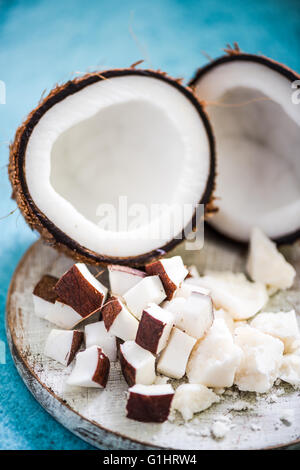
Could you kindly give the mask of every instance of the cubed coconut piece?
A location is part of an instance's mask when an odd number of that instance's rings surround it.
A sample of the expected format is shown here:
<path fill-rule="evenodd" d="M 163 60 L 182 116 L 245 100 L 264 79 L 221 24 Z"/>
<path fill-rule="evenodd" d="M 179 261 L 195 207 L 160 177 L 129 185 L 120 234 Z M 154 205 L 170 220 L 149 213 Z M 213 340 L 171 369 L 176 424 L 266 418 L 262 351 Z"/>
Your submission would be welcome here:
<path fill-rule="evenodd" d="M 192 292 L 197 292 L 201 293 L 205 295 L 210 295 L 210 290 L 206 288 L 197 285 L 191 282 L 190 281 L 189 283 L 190 279 L 186 279 L 188 280 L 182 282 L 180 286 L 176 291 L 174 295 L 172 300 L 178 297 L 182 297 L 187 298 L 191 295 Z M 191 281 L 193 280 L 192 278 Z"/>
<path fill-rule="evenodd" d="M 144 278 L 148 275 L 143 271 L 124 266 L 116 265 L 110 265 L 106 268 L 108 268 L 110 286 L 110 290 L 113 295 L 122 296 Z"/>
<path fill-rule="evenodd" d="M 55 290 L 60 300 L 74 309 L 81 317 L 85 318 L 94 312 L 101 309 L 107 295 L 107 288 L 97 280 L 83 263 L 77 263 L 70 268 L 59 280 L 55 286 Z"/>
<path fill-rule="evenodd" d="M 295 278 L 296 272 L 293 266 L 285 260 L 284 256 L 277 250 L 276 244 L 272 241 L 257 227 L 252 229 L 249 252 L 247 263 L 247 271 L 252 280 L 266 284 L 271 287 L 281 289 L 286 289 L 291 287 Z"/>
<path fill-rule="evenodd" d="M 85 317 L 83 317 L 78 313 L 70 306 L 59 300 L 56 300 L 54 304 L 52 309 L 46 315 L 45 319 L 54 324 L 62 328 L 67 329 L 71 329 L 73 328 L 85 319 Z M 96 310 L 93 315 L 99 315 Z"/>
<path fill-rule="evenodd" d="M 223 309 L 214 309 L 214 318 L 222 318 L 225 322 L 227 326 L 231 333 L 233 333 L 235 328 L 235 323 L 242 323 L 240 322 L 234 322 L 234 321 L 230 314 Z"/>
<path fill-rule="evenodd" d="M 48 336 L 46 342 L 44 352 L 45 355 L 66 366 L 68 366 L 73 360 L 77 352 L 81 345 L 83 338 L 83 332 L 75 330 L 74 331 L 53 329 Z"/>
<path fill-rule="evenodd" d="M 246 277 L 243 273 L 234 273 L 227 271 L 222 272 L 216 271 L 212 271 L 203 276 L 193 282 L 197 281 L 197 285 L 210 289 L 213 302 L 216 308 L 222 308 L 228 312 L 234 320 L 244 320 L 252 317 L 262 309 L 268 300 L 268 295 L 265 285 L 261 283 L 248 281 Z"/>
<path fill-rule="evenodd" d="M 148 351 L 139 346 L 135 341 L 126 341 L 120 345 L 120 351 L 119 356 L 122 372 L 125 379 L 129 386 L 136 384 L 150 385 L 154 383 L 156 377 L 155 370 L 155 357 Z"/>
<path fill-rule="evenodd" d="M 84 387 L 101 388 L 105 388 L 108 380 L 110 366 L 110 362 L 107 356 L 103 352 L 101 348 L 97 346 L 92 346 L 81 353 L 80 351 L 76 356 L 76 361 L 75 366 L 71 374 L 66 381 L 68 385 Z"/>
<path fill-rule="evenodd" d="M 54 304 L 57 298 L 57 295 L 54 288 L 58 280 L 59 279 L 55 277 L 50 275 L 44 275 L 34 288 L 33 295 L 34 313 L 39 317 L 45 319 L 46 317 L 53 309 Z"/>
<path fill-rule="evenodd" d="M 174 323 L 174 317 L 172 313 L 152 303 L 143 311 L 139 325 L 136 338 L 136 342 L 138 345 L 156 355 L 160 353 L 165 347 Z"/>
<path fill-rule="evenodd" d="M 291 353 L 298 349 L 300 345 L 300 332 L 295 312 L 296 311 L 292 310 L 288 312 L 280 312 L 274 313 L 270 312 L 266 312 L 258 314 L 251 322 L 251 326 L 265 333 L 275 337 L 281 340 L 284 344 L 284 353 Z"/>
<path fill-rule="evenodd" d="M 223 318 L 216 318 L 213 323 L 205 338 L 198 343 L 191 356 L 187 366 L 187 375 L 190 383 L 201 384 L 210 387 L 216 388 L 231 387 L 233 384 L 235 374 L 241 359 L 242 353 L 239 347 L 234 344 L 232 335 Z"/>
<path fill-rule="evenodd" d="M 152 422 L 161 423 L 167 420 L 170 412 L 172 402 L 174 395 L 174 391 L 172 386 L 168 384 L 158 385 L 146 385 L 138 384 L 128 389 L 128 398 L 126 407 L 127 413 L 127 418 L 142 422 Z"/>
<path fill-rule="evenodd" d="M 279 378 L 283 381 L 288 383 L 296 388 L 300 388 L 300 355 L 294 354 L 288 354 L 283 356 L 283 359 L 280 368 L 279 374 Z"/>
<path fill-rule="evenodd" d="M 128 308 L 134 316 L 138 319 L 140 319 L 143 311 L 150 303 L 160 304 L 166 297 L 166 294 L 162 283 L 159 276 L 147 276 L 127 292 L 125 293 L 123 297 L 125 301 Z"/>
<path fill-rule="evenodd" d="M 132 315 L 126 307 L 121 300 L 116 297 L 110 297 L 102 309 L 102 315 L 106 329 L 112 335 L 116 336 L 124 341 L 131 340 L 135 340 L 136 334 L 138 329 L 139 323 L 136 318 Z"/>
<path fill-rule="evenodd" d="M 146 265 L 146 272 L 150 275 L 159 275 L 164 287 L 168 300 L 172 299 L 173 296 L 176 290 L 188 274 L 188 271 L 185 266 L 180 256 L 173 256 L 175 257 L 160 260 Z"/>
<path fill-rule="evenodd" d="M 220 401 L 220 397 L 211 390 L 205 386 L 200 384 L 182 384 L 176 389 L 174 398 L 172 404 L 172 408 L 180 412 L 184 420 L 187 421 L 192 419 L 194 413 L 197 413 L 209 408 L 213 403 L 217 403 Z"/>
<path fill-rule="evenodd" d="M 104 353 L 109 359 L 111 362 L 115 362 L 117 359 L 117 349 L 116 336 L 112 335 L 111 333 L 107 331 L 103 320 L 98 322 L 92 323 L 85 326 L 85 339 L 86 349 L 94 345 L 101 347 Z"/>
<path fill-rule="evenodd" d="M 235 344 L 240 347 L 242 351 L 242 359 L 237 369 L 234 382 L 241 391 L 250 391 L 260 393 L 267 393 L 273 385 L 278 376 L 283 357 L 283 353 L 284 347 L 283 342 L 250 326 L 246 326 L 235 329 Z"/>
<path fill-rule="evenodd" d="M 196 342 L 196 339 L 183 332 L 179 328 L 174 327 L 170 335 L 168 343 L 166 347 L 162 352 L 158 361 L 157 367 L 157 371 L 163 375 L 173 378 L 179 379 L 183 377 L 185 373 L 188 360 L 192 350 Z"/>
<path fill-rule="evenodd" d="M 177 297 L 171 300 L 165 308 L 174 314 L 176 327 L 184 331 L 189 335 L 197 339 L 203 338 L 213 323 L 214 316 L 212 300 L 210 296 L 197 292 L 192 292 L 190 296 L 186 299 Z"/>

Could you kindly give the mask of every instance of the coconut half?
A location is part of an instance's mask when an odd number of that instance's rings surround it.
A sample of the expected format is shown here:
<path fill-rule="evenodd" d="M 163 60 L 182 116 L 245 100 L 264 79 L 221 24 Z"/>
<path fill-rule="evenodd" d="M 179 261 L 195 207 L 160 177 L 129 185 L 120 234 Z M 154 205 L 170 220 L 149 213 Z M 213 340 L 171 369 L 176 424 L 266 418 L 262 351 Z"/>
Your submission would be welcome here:
<path fill-rule="evenodd" d="M 11 147 L 9 171 L 14 196 L 29 225 L 40 232 L 42 237 L 78 260 L 94 263 L 110 263 L 141 265 L 157 258 L 178 244 L 196 224 L 196 208 L 198 203 L 206 203 L 208 211 L 214 186 L 215 164 L 214 140 L 208 119 L 201 105 L 190 90 L 163 73 L 132 68 L 90 74 L 75 79 L 53 89 L 31 114 L 17 131 L 15 140 Z M 129 218 L 139 210 L 141 204 L 148 212 L 124 228 L 120 220 L 126 210 L 120 204 L 120 196 L 124 204 L 125 195 Z M 159 210 L 150 211 L 154 203 Z M 187 206 L 192 210 L 179 212 Z"/>
<path fill-rule="evenodd" d="M 292 100 L 292 83 L 300 78 L 297 74 L 283 65 L 264 57 L 241 53 L 237 47 L 224 56 L 210 63 L 198 71 L 190 84 L 199 99 L 206 103 L 206 109 L 210 119 L 216 139 L 218 162 L 218 176 L 216 184 L 219 211 L 210 221 L 213 227 L 223 234 L 233 239 L 244 242 L 249 240 L 252 226 L 258 226 L 271 238 L 277 241 L 291 241 L 300 237 L 300 162 L 299 157 L 300 135 L 300 106 L 295 105 Z"/>

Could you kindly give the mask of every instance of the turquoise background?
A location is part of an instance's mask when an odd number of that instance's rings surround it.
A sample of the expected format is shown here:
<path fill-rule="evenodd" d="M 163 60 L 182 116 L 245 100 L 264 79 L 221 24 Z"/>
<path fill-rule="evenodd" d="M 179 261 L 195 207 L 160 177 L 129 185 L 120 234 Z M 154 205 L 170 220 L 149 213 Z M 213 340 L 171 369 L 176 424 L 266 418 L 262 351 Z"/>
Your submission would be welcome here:
<path fill-rule="evenodd" d="M 0 79 L 6 83 L 6 104 L 0 104 L 0 218 L 15 209 L 15 203 L 10 198 L 11 191 L 7 176 L 8 144 L 13 139 L 15 130 L 30 110 L 35 107 L 44 89 L 49 91 L 54 84 L 74 77 L 76 73 L 91 70 L 127 66 L 142 58 L 146 60 L 145 67 L 160 68 L 172 75 L 189 80 L 196 68 L 207 62 L 204 53 L 214 57 L 219 56 L 226 44 L 237 40 L 244 51 L 263 54 L 285 63 L 300 72 L 300 4 L 298 0 L 254 0 L 250 1 L 234 0 L 185 1 L 181 0 L 130 0 L 91 0 L 87 1 L 55 0 L 0 1 Z M 6 364 L 0 364 L 0 449 L 86 449 L 91 448 L 58 424 L 41 408 L 24 386 L 15 369 L 6 346 Z M 27 248 L 38 237 L 30 231 L 17 211 L 8 217 L 0 219 L 0 340 L 5 341 L 4 315 L 6 295 L 10 280 L 17 263 Z"/>

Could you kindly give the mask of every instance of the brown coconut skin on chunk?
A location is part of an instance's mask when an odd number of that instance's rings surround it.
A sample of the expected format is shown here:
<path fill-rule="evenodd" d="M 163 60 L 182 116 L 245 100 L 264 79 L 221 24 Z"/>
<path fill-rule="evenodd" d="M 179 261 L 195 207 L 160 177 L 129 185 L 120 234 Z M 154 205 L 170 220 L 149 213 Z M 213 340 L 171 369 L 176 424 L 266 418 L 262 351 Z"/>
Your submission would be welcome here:
<path fill-rule="evenodd" d="M 35 295 L 38 297 L 42 298 L 42 299 L 54 304 L 58 297 L 55 291 L 55 286 L 58 280 L 59 279 L 55 277 L 50 275 L 44 275 L 34 288 L 33 293 Z"/>
<path fill-rule="evenodd" d="M 135 342 L 140 346 L 145 349 L 156 355 L 159 341 L 163 333 L 165 327 L 165 323 L 149 315 L 147 311 L 143 311 L 141 319 L 139 325 Z"/>
<path fill-rule="evenodd" d="M 193 90 L 194 94 L 198 82 L 203 78 L 206 73 L 211 72 L 214 68 L 223 64 L 238 61 L 245 62 L 254 62 L 265 66 L 285 77 L 288 81 L 293 82 L 300 79 L 300 75 L 285 65 L 267 57 L 253 54 L 248 54 L 241 51 L 237 43 L 234 43 L 233 47 L 229 45 L 224 49 L 225 55 L 213 60 L 206 65 L 198 69 L 189 83 L 189 87 Z M 284 243 L 290 243 L 300 239 L 300 230 L 295 231 L 274 239 L 273 240 L 279 244 Z M 211 230 L 224 238 L 230 239 L 235 243 L 239 243 L 241 246 L 246 244 L 240 241 L 239 242 L 220 232 L 214 227 L 210 226 Z M 205 100 L 201 100 L 205 107 Z"/>
<path fill-rule="evenodd" d="M 67 364 L 67 366 L 72 362 L 75 356 L 81 345 L 83 340 L 84 334 L 83 332 L 78 330 L 74 330 L 73 333 L 73 338 L 70 353 L 69 358 Z"/>
<path fill-rule="evenodd" d="M 167 300 L 171 300 L 177 288 L 177 286 L 173 283 L 169 277 L 160 261 L 156 261 L 152 263 L 145 266 L 146 271 L 149 275 L 153 276 L 154 275 L 159 275 L 159 276 L 161 280 L 167 296 Z"/>
<path fill-rule="evenodd" d="M 131 386 L 135 385 L 136 381 L 136 369 L 127 361 L 122 352 L 122 348 L 119 348 L 119 359 L 123 376 L 129 386 Z"/>
<path fill-rule="evenodd" d="M 58 281 L 55 286 L 55 291 L 58 296 L 63 302 L 71 307 L 84 318 L 94 312 L 101 309 L 104 297 L 103 294 L 98 291 L 88 282 L 77 267 L 74 264 Z"/>
<path fill-rule="evenodd" d="M 120 305 L 118 298 L 111 296 L 104 305 L 101 311 L 103 320 L 107 331 L 109 331 L 110 328 L 114 322 L 115 319 L 121 311 L 122 309 L 121 303 Z"/>
<path fill-rule="evenodd" d="M 110 363 L 109 359 L 103 352 L 101 348 L 97 348 L 98 350 L 98 360 L 97 367 L 92 378 L 92 381 L 98 384 L 102 387 L 105 388 L 108 380 L 110 368 Z"/>
<path fill-rule="evenodd" d="M 41 211 L 29 192 L 26 179 L 25 162 L 26 150 L 31 134 L 43 115 L 56 104 L 86 87 L 97 82 L 115 77 L 133 75 L 156 78 L 168 83 L 186 96 L 194 106 L 205 127 L 210 146 L 210 170 L 205 189 L 198 204 L 205 204 L 205 211 L 207 216 L 216 211 L 213 194 L 215 187 L 215 169 L 216 165 L 215 144 L 211 127 L 206 113 L 202 105 L 195 96 L 191 89 L 182 85 L 180 80 L 174 79 L 159 71 L 137 69 L 133 68 L 118 69 L 92 73 L 74 79 L 52 89 L 48 96 L 42 99 L 36 108 L 31 112 L 23 123 L 17 130 L 14 141 L 10 147 L 10 158 L 8 170 L 10 180 L 12 187 L 12 196 L 16 201 L 21 212 L 31 228 L 38 231 L 43 239 L 58 250 L 75 260 L 90 264 L 100 265 L 115 264 L 139 267 L 161 257 L 185 239 L 186 234 L 196 229 L 197 218 L 195 213 L 187 227 L 180 234 L 165 245 L 145 254 L 129 257 L 113 257 L 95 252 L 81 245 L 75 240 L 70 238 Z"/>
<path fill-rule="evenodd" d="M 171 404 L 174 394 L 156 395 L 149 396 L 140 394 L 133 392 L 129 392 L 129 396 L 126 407 L 127 413 L 127 418 L 142 422 L 154 422 L 161 423 L 167 420 L 169 415 Z"/>

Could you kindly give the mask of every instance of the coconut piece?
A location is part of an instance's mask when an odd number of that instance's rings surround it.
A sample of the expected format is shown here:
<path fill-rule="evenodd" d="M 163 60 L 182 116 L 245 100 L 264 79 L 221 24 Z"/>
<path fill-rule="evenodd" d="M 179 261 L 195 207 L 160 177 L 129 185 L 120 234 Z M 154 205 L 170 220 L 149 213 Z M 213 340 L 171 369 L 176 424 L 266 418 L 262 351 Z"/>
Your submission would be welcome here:
<path fill-rule="evenodd" d="M 235 329 L 235 342 L 242 350 L 242 358 L 236 372 L 234 383 L 243 391 L 250 391 L 260 393 L 264 393 L 268 392 L 275 382 L 279 375 L 279 370 L 282 362 L 284 346 L 280 340 L 249 326 L 240 327 Z"/>
<path fill-rule="evenodd" d="M 166 294 L 162 283 L 159 276 L 150 276 L 146 277 L 124 294 L 123 298 L 132 314 L 138 319 L 140 319 L 143 311 L 150 303 L 154 303 L 159 304 L 166 298 Z"/>
<path fill-rule="evenodd" d="M 264 283 L 272 289 L 286 289 L 292 286 L 296 273 L 294 267 L 286 261 L 284 257 L 277 249 L 276 244 L 269 239 L 258 227 L 252 228 L 249 252 L 247 263 L 247 271 L 252 280 Z"/>
<path fill-rule="evenodd" d="M 97 310 L 100 310 L 107 295 L 107 288 L 100 283 L 91 273 L 83 263 L 77 263 L 70 268 L 59 280 L 55 286 L 55 290 L 60 300 L 71 307 L 84 318 L 85 318 Z"/>
<path fill-rule="evenodd" d="M 98 322 L 92 323 L 85 326 L 85 341 L 86 349 L 94 345 L 99 346 L 102 350 L 104 354 L 108 357 L 111 362 L 115 362 L 117 359 L 117 349 L 116 336 L 112 335 L 107 331 L 103 320 Z"/>
<path fill-rule="evenodd" d="M 172 404 L 172 408 L 180 412 L 184 420 L 187 421 L 192 419 L 194 413 L 197 413 L 209 408 L 212 404 L 220 401 L 220 397 L 211 390 L 205 386 L 200 384 L 182 384 L 176 389 L 174 398 Z"/>
<path fill-rule="evenodd" d="M 222 308 L 230 314 L 234 320 L 242 320 L 250 318 L 260 311 L 264 306 L 268 299 L 266 288 L 262 283 L 248 281 L 246 277 L 243 273 L 233 273 L 229 271 L 220 272 L 218 271 L 212 271 L 196 280 L 197 284 L 211 290 L 211 294 L 213 302 L 216 308 Z"/>
<path fill-rule="evenodd" d="M 73 360 L 82 342 L 83 338 L 83 332 L 75 330 L 74 331 L 53 329 L 48 336 L 46 342 L 44 353 L 47 356 L 66 366 L 68 366 Z"/>
<path fill-rule="evenodd" d="M 120 358 L 119 356 L 122 372 L 124 377 L 129 386 L 136 384 L 150 385 L 154 383 L 156 377 L 155 372 L 155 357 L 148 351 L 139 346 L 135 341 L 126 341 L 120 345 Z"/>
<path fill-rule="evenodd" d="M 296 388 L 300 388 L 300 356 L 296 354 L 288 354 L 284 355 L 282 361 L 279 372 L 279 378 L 283 381 L 288 383 Z"/>
<path fill-rule="evenodd" d="M 198 98 L 207 103 L 212 102 L 220 105 L 208 106 L 207 111 L 213 125 L 218 151 L 218 173 L 216 189 L 219 211 L 209 221 L 218 231 L 233 239 L 248 242 L 253 225 L 258 226 L 272 239 L 289 242 L 300 237 L 300 194 L 299 190 L 300 170 L 298 151 L 300 140 L 300 107 L 295 105 L 292 98 L 292 84 L 299 79 L 299 75 L 276 61 L 260 56 L 243 53 L 236 48 L 226 55 L 214 60 L 199 70 L 190 84 L 194 90 Z"/>
<path fill-rule="evenodd" d="M 179 328 L 174 327 L 170 335 L 168 343 L 166 347 L 161 354 L 157 364 L 157 371 L 160 373 L 169 377 L 179 379 L 183 377 L 185 373 L 188 360 L 192 350 L 196 342 L 196 339 L 192 337 L 178 329 Z"/>
<path fill-rule="evenodd" d="M 181 297 L 188 298 L 192 293 L 193 292 L 197 292 L 201 293 L 205 295 L 210 295 L 210 290 L 193 283 L 194 278 L 187 278 L 186 280 L 182 282 L 180 286 L 176 291 L 173 298 Z"/>
<path fill-rule="evenodd" d="M 184 331 L 189 335 L 197 339 L 202 338 L 207 332 L 211 326 L 214 318 L 213 307 L 211 297 L 198 292 L 192 292 L 188 299 L 178 298 L 171 299 L 169 306 L 165 307 L 175 315 L 175 323 L 176 327 Z"/>
<path fill-rule="evenodd" d="M 119 298 L 111 296 L 108 300 L 104 305 L 102 309 L 102 315 L 106 329 L 112 335 L 114 335 L 124 341 L 131 340 L 135 339 L 139 324 L 137 320 L 129 311 Z"/>
<path fill-rule="evenodd" d="M 196 266 L 195 265 L 191 265 L 187 267 L 188 273 L 187 278 L 199 278 L 200 276 L 199 272 Z"/>
<path fill-rule="evenodd" d="M 174 317 L 171 313 L 155 304 L 150 304 L 143 312 L 139 325 L 136 338 L 136 343 L 145 349 L 155 354 L 159 354 L 165 347 L 174 323 Z"/>
<path fill-rule="evenodd" d="M 33 297 L 34 311 L 37 316 L 41 318 L 45 318 L 53 309 L 53 306 L 57 297 L 57 295 L 54 290 L 55 285 L 58 280 L 59 279 L 55 277 L 50 275 L 44 275 L 35 287 L 33 293 Z"/>
<path fill-rule="evenodd" d="M 75 79 L 54 88 L 39 104 L 17 131 L 15 141 L 11 147 L 9 173 L 14 195 L 21 210 L 30 226 L 37 229 L 46 241 L 79 261 L 98 264 L 107 263 L 140 266 L 158 258 L 179 244 L 198 223 L 195 213 L 198 204 L 205 204 L 207 212 L 212 210 L 210 199 L 214 188 L 215 168 L 215 147 L 211 129 L 202 105 L 188 89 L 162 72 L 129 68 L 96 72 Z M 118 212 L 122 203 L 119 199 L 120 194 L 126 196 L 129 202 L 139 201 L 148 207 L 151 202 L 160 201 L 159 209 L 154 216 L 142 221 L 121 221 L 117 226 L 104 220 L 103 213 L 108 209 L 98 201 L 107 201 Z M 136 183 L 132 185 L 124 176 L 126 171 Z M 153 185 L 148 184 L 155 179 L 155 201 L 153 197 Z M 166 167 L 168 170 L 168 190 L 165 184 Z M 116 128 L 119 135 L 115 139 Z"/>
<path fill-rule="evenodd" d="M 234 331 L 236 322 L 237 323 L 243 323 L 247 324 L 247 323 L 243 321 L 239 321 L 235 322 L 234 321 L 230 314 L 223 309 L 214 309 L 214 318 L 220 318 L 224 320 L 226 324 L 226 325 L 232 334 Z"/>
<path fill-rule="evenodd" d="M 188 274 L 188 271 L 185 266 L 180 256 L 176 256 L 167 259 L 163 259 L 147 265 L 145 266 L 146 272 L 150 275 L 159 275 L 164 287 L 166 294 L 167 300 L 171 300 L 176 290 Z"/>
<path fill-rule="evenodd" d="M 144 272 L 139 270 L 124 266 L 116 265 L 109 265 L 108 267 L 110 287 L 111 293 L 114 295 L 118 295 L 122 296 L 129 290 L 142 280 L 142 279 L 148 275 Z"/>
<path fill-rule="evenodd" d="M 270 312 L 266 312 L 258 314 L 251 322 L 251 326 L 263 332 L 279 339 L 284 343 L 284 353 L 291 353 L 295 351 L 300 345 L 300 332 L 295 312 L 296 311 L 292 310 L 288 312 L 280 312 L 274 313 Z"/>
<path fill-rule="evenodd" d="M 71 329 L 80 323 L 85 319 L 71 307 L 60 300 L 56 300 L 51 310 L 49 310 L 45 318 L 45 319 L 54 324 L 64 329 Z M 98 311 L 93 312 L 96 316 L 98 313 Z"/>
<path fill-rule="evenodd" d="M 187 375 L 190 383 L 196 383 L 215 388 L 231 387 L 233 385 L 235 373 L 239 365 L 241 359 L 242 353 L 239 347 L 234 344 L 232 335 L 223 319 L 217 318 L 208 332 L 205 338 L 201 341 L 193 351 L 187 366 Z"/>
<path fill-rule="evenodd" d="M 110 362 L 107 356 L 105 355 L 100 347 L 94 345 L 82 352 L 79 352 L 76 356 L 76 361 L 75 366 L 71 374 L 66 381 L 68 385 L 84 387 L 101 388 L 105 388 L 108 380 L 110 366 Z"/>
<path fill-rule="evenodd" d="M 154 422 L 161 423 L 167 420 L 170 412 L 172 402 L 174 395 L 174 391 L 172 386 L 168 384 L 160 385 L 144 385 L 138 384 L 128 389 L 128 399 L 126 407 L 127 413 L 127 418 L 143 422 Z"/>

